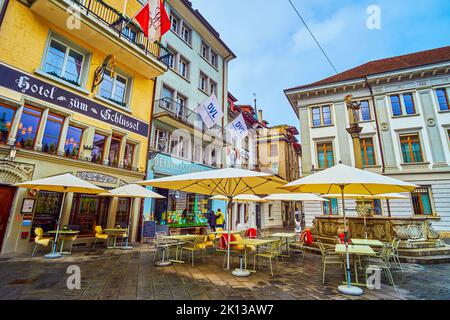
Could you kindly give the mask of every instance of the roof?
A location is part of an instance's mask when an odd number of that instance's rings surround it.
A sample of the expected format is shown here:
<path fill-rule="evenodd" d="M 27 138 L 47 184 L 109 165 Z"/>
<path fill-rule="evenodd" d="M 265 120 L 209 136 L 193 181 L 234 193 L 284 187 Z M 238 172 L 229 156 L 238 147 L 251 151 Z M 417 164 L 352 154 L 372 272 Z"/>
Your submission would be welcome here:
<path fill-rule="evenodd" d="M 450 46 L 434 49 L 419 52 L 372 61 L 354 68 L 330 77 L 310 84 L 296 87 L 285 90 L 285 92 L 328 84 L 364 78 L 368 76 L 392 71 L 406 69 L 439 63 L 441 62 L 450 61 Z"/>

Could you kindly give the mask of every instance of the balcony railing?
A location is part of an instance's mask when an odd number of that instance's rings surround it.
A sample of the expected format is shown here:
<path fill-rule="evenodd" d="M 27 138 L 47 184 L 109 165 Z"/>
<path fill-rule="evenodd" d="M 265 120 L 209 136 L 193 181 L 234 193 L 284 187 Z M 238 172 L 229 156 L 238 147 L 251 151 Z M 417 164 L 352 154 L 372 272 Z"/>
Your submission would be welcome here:
<path fill-rule="evenodd" d="M 200 115 L 194 111 L 181 104 L 174 100 L 169 98 L 163 98 L 155 101 L 155 107 L 154 114 L 157 114 L 165 112 L 170 114 L 174 118 L 194 128 L 203 132 L 209 132 L 215 134 L 222 134 L 222 126 L 216 125 L 210 129 L 207 128 L 205 124 L 204 124 Z"/>
<path fill-rule="evenodd" d="M 168 65 L 168 50 L 162 46 L 157 42 L 153 43 L 146 38 L 140 27 L 129 18 L 125 16 L 116 9 L 107 4 L 101 0 L 70 0 L 81 8 L 81 13 L 83 13 L 87 16 L 93 16 L 116 32 L 119 38 L 123 38 L 132 44 L 140 48 L 143 54 L 152 56 L 167 65 Z"/>

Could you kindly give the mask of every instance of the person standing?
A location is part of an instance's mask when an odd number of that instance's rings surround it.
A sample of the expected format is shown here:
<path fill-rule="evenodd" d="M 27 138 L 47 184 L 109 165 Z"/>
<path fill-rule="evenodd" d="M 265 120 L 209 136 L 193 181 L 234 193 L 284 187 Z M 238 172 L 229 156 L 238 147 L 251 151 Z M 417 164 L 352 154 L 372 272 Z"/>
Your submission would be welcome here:
<path fill-rule="evenodd" d="M 217 218 L 215 213 L 212 209 L 208 217 L 208 222 L 212 232 L 215 232 L 216 230 L 216 224 Z"/>
<path fill-rule="evenodd" d="M 224 228 L 224 223 L 225 219 L 224 215 L 221 210 L 220 207 L 217 211 L 216 216 L 216 227 L 219 228 Z"/>

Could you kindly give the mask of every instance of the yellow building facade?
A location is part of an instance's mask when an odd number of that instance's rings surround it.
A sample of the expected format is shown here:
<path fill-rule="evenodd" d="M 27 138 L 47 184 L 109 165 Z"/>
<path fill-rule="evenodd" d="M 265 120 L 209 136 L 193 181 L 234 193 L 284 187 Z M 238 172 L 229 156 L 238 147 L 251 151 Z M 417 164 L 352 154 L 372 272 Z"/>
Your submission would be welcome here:
<path fill-rule="evenodd" d="M 123 1 L 71 0 L 0 1 L 0 158 L 0 202 L 4 204 L 0 210 L 0 245 L 2 253 L 19 252 L 31 252 L 34 245 L 34 227 L 41 227 L 46 231 L 55 228 L 60 205 L 64 210 L 61 225 L 74 227 L 81 231 L 76 243 L 81 246 L 91 245 L 95 226 L 109 227 L 131 225 L 132 240 L 137 239 L 140 207 L 139 202 L 126 199 L 111 199 L 71 193 L 61 205 L 61 195 L 47 192 L 34 193 L 13 187 L 15 183 L 66 173 L 70 173 L 106 189 L 111 189 L 143 179 L 145 175 L 155 79 L 167 70 L 160 49 L 145 38 L 139 28 L 127 20 L 143 5 L 136 0 Z M 127 15 L 120 13 L 125 7 Z"/>

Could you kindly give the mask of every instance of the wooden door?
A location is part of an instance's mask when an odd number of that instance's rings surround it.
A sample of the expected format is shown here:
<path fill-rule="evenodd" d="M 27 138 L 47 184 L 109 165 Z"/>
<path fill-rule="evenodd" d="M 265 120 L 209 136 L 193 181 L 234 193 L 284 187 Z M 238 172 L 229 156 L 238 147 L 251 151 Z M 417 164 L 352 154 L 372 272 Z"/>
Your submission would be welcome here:
<path fill-rule="evenodd" d="M 5 234 L 7 226 L 9 216 L 16 188 L 10 187 L 6 187 L 0 186 L 0 242 L 0 249 L 1 249 Z"/>

